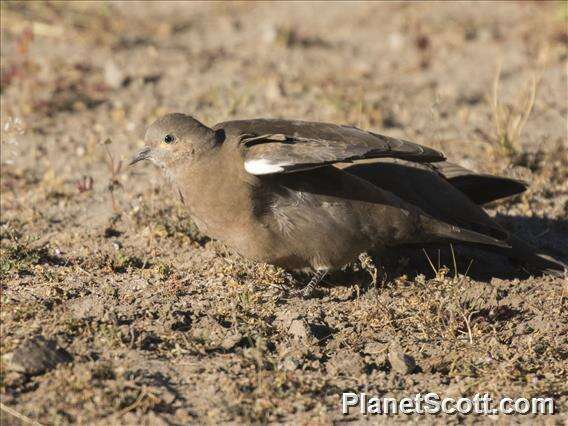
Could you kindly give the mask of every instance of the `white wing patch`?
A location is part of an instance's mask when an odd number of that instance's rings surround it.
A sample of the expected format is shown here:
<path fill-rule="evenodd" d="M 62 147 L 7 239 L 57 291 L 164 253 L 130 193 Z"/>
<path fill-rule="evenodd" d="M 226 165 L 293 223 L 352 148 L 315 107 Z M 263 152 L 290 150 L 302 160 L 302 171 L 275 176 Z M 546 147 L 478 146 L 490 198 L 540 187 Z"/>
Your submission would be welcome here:
<path fill-rule="evenodd" d="M 263 175 L 283 172 L 285 164 L 280 164 L 272 163 L 265 159 L 256 159 L 254 160 L 249 160 L 245 161 L 244 166 L 246 171 L 251 174 L 256 175 Z"/>

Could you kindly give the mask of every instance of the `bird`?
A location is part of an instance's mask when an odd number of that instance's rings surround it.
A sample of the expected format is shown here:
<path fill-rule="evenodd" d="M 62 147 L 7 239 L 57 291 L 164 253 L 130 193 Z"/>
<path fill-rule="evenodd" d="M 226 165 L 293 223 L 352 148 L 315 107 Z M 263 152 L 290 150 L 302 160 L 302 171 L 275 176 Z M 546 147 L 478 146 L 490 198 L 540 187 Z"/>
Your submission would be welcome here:
<path fill-rule="evenodd" d="M 145 147 L 132 158 L 131 165 L 147 159 L 159 168 L 177 193 L 190 216 L 201 232 L 224 243 L 246 258 L 279 266 L 289 271 L 312 274 L 303 294 L 309 294 L 328 273 L 353 262 L 362 253 L 371 251 L 380 253 L 396 247 L 419 247 L 457 243 L 475 246 L 500 253 L 539 271 L 559 275 L 565 274 L 566 265 L 529 245 L 502 227 L 485 212 L 483 205 L 491 201 L 521 193 L 529 187 L 524 181 L 476 173 L 447 160 L 443 153 L 419 144 L 346 125 L 295 120 L 263 118 L 227 121 L 209 127 L 187 114 L 171 113 L 159 118 L 149 126 L 144 137 Z"/>

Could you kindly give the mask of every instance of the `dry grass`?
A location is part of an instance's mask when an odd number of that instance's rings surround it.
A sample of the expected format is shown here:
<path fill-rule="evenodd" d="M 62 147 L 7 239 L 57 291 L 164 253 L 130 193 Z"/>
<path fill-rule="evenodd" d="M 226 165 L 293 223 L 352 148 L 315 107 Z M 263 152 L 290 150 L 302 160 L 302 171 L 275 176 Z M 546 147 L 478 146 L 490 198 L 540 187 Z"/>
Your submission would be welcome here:
<path fill-rule="evenodd" d="M 491 208 L 501 222 L 542 248 L 566 255 L 568 178 L 565 109 L 565 33 L 563 27 L 552 25 L 558 9 L 554 4 L 510 3 L 479 5 L 369 3 L 349 8 L 338 5 L 223 3 L 188 7 L 172 2 L 171 7 L 88 3 L 2 2 L 2 136 L 0 262 L 2 300 L 0 350 L 10 354 L 32 335 L 43 334 L 73 355 L 73 362 L 34 376 L 12 371 L 3 359 L 0 374 L 1 402 L 13 416 L 46 424 L 323 423 L 362 419 L 339 415 L 339 393 L 348 390 L 400 397 L 428 390 L 449 397 L 489 392 L 494 396 L 554 396 L 563 416 L 568 406 L 566 354 L 567 286 L 562 280 L 526 277 L 503 259 L 446 247 L 439 253 L 413 251 L 372 258 L 330 277 L 317 299 L 305 300 L 289 296 L 290 279 L 280 268 L 247 262 L 197 230 L 186 209 L 153 169 L 120 167 L 139 148 L 138 139 L 153 118 L 174 110 L 193 113 L 209 124 L 237 117 L 272 116 L 358 124 L 386 134 L 433 145 L 468 167 L 501 172 L 513 162 L 532 171 L 530 191 Z M 420 368 L 412 375 L 392 370 L 387 354 L 393 348 L 413 357 Z M 532 51 L 543 39 L 551 45 L 545 72 L 526 82 L 524 76 L 533 74 Z M 518 157 L 492 156 L 474 136 L 496 127 L 496 145 Z M 125 77 L 120 84 L 109 85 L 104 63 L 113 60 Z M 482 99 L 493 80 L 493 124 Z M 506 46 L 502 73 L 495 74 L 490 64 Z M 505 95 L 511 88 L 523 88 L 510 104 Z M 522 152 L 526 144 L 537 152 Z"/>
<path fill-rule="evenodd" d="M 519 153 L 521 135 L 533 108 L 537 91 L 537 79 L 535 75 L 531 77 L 523 89 L 519 90 L 515 102 L 508 104 L 503 103 L 500 98 L 499 85 L 501 74 L 501 66 L 499 65 L 495 74 L 495 78 L 493 84 L 493 91 L 491 99 L 492 116 L 496 132 L 496 141 L 500 149 L 505 153 L 510 155 Z"/>

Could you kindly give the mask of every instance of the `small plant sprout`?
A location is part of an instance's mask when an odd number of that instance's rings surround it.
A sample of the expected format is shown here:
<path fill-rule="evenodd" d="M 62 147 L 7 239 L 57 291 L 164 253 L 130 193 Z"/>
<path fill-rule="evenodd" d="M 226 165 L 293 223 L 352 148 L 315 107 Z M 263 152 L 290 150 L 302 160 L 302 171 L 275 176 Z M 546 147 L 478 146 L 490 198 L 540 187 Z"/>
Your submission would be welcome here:
<path fill-rule="evenodd" d="M 534 105 L 536 94 L 537 80 L 536 76 L 532 76 L 524 89 L 520 91 L 516 102 L 512 104 L 504 104 L 499 98 L 499 86 L 501 74 L 501 66 L 498 65 L 493 85 L 493 91 L 491 100 L 491 104 L 493 120 L 496 131 L 497 142 L 500 149 L 509 155 L 517 153 L 519 149 L 519 139 Z"/>

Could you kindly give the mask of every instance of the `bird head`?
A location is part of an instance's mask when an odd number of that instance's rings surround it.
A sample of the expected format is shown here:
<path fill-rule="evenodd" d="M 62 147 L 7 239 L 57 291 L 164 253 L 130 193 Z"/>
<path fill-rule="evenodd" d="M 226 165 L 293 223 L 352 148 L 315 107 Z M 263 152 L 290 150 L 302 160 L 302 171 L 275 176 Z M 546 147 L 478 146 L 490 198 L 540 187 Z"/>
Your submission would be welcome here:
<path fill-rule="evenodd" d="M 146 146 L 133 157 L 129 165 L 132 165 L 142 160 L 149 160 L 156 165 L 162 168 L 168 168 L 183 160 L 190 162 L 195 160 L 201 154 L 213 148 L 216 143 L 215 132 L 192 117 L 181 113 L 172 113 L 157 119 L 147 130 L 144 138 Z"/>

